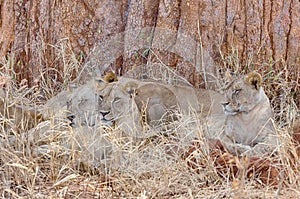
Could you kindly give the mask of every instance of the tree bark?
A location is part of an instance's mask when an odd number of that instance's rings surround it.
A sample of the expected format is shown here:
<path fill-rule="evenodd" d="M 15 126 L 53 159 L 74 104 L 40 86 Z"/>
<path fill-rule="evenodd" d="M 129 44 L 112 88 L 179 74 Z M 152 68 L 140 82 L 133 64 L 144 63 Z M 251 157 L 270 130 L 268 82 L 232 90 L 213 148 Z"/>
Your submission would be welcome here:
<path fill-rule="evenodd" d="M 20 0 L 1 0 L 0 41 L 0 57 L 13 57 L 15 71 L 17 80 L 27 79 L 31 83 L 39 79 L 42 73 L 52 68 L 58 71 L 67 71 L 63 53 L 73 53 L 78 62 L 85 62 L 90 67 L 101 73 L 107 70 L 114 70 L 122 75 L 134 68 L 140 69 L 141 75 L 149 70 L 147 64 L 155 62 L 163 63 L 170 68 L 174 69 L 193 84 L 199 87 L 213 88 L 218 80 L 218 70 L 224 68 L 229 68 L 235 71 L 245 72 L 255 69 L 266 75 L 272 71 L 280 71 L 284 68 L 289 79 L 299 84 L 300 68 L 300 54 L 299 50 L 300 36 L 300 2 L 293 0 L 282 1 L 262 0 L 241 1 L 233 0 L 210 1 L 206 0 L 167 0 L 143 1 L 73 0 L 54 1 L 46 0 L 39 1 L 35 0 L 24 1 Z M 55 73 L 48 72 L 51 78 L 55 77 Z M 60 75 L 58 79 L 63 81 L 64 76 Z M 294 91 L 299 93 L 299 88 L 294 87 Z"/>

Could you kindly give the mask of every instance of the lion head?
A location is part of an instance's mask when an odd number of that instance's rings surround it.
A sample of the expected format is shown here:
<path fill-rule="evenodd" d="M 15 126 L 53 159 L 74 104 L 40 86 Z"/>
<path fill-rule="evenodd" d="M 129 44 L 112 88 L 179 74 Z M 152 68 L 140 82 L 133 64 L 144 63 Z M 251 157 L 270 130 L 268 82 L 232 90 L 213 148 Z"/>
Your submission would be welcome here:
<path fill-rule="evenodd" d="M 227 78 L 228 78 L 230 82 L 227 86 L 225 90 L 225 102 L 221 105 L 223 105 L 224 113 L 227 115 L 235 115 L 242 112 L 249 112 L 266 97 L 263 90 L 261 86 L 262 82 L 262 76 L 256 72 L 252 72 L 247 75 L 240 78 L 227 74 Z"/>
<path fill-rule="evenodd" d="M 139 137 L 139 135 L 142 131 L 142 127 L 140 123 L 141 116 L 138 110 L 137 106 L 132 97 L 132 93 L 126 90 L 124 86 L 118 82 L 105 83 L 101 81 L 101 88 L 97 90 L 98 102 L 98 112 L 101 118 L 101 121 L 105 124 L 119 129 L 129 136 L 134 137 Z"/>

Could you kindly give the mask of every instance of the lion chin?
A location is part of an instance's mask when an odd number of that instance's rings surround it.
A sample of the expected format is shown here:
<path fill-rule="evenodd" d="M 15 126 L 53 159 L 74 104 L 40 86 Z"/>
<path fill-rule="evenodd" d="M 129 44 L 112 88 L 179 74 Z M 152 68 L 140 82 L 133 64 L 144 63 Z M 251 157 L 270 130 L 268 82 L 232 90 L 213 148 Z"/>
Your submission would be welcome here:
<path fill-rule="evenodd" d="M 111 119 L 113 120 L 108 120 L 104 118 L 103 118 L 100 120 L 102 125 L 110 127 L 113 127 L 115 124 L 115 120 Z"/>
<path fill-rule="evenodd" d="M 240 109 L 230 107 L 228 102 L 224 102 L 226 103 L 222 103 L 223 111 L 226 116 L 232 116 L 237 115 L 240 111 Z"/>
<path fill-rule="evenodd" d="M 227 116 L 234 116 L 238 114 L 239 113 L 238 109 L 237 111 L 230 111 L 225 108 L 224 109 L 224 114 Z"/>

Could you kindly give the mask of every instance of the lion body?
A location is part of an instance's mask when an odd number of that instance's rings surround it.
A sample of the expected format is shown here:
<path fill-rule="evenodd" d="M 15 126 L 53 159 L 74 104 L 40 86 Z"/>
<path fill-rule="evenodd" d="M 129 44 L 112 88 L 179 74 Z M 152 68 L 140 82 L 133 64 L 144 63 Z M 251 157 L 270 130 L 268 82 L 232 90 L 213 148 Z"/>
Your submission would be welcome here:
<path fill-rule="evenodd" d="M 196 89 L 190 86 L 170 85 L 164 83 L 151 81 L 144 81 L 130 78 L 122 77 L 109 78 L 105 80 L 102 79 L 89 82 L 73 91 L 62 94 L 64 108 L 74 113 L 81 120 L 80 125 L 86 125 L 86 122 L 82 123 L 83 120 L 94 121 L 98 114 L 100 115 L 101 123 L 106 125 L 113 126 L 123 132 L 129 137 L 143 138 L 155 135 L 159 132 L 166 130 L 167 126 L 181 117 L 192 115 L 196 115 L 201 121 L 205 121 L 207 125 L 206 132 L 207 137 L 218 138 L 223 142 L 229 152 L 237 155 L 262 156 L 265 154 L 270 154 L 278 143 L 278 139 L 272 121 L 272 111 L 269 100 L 261 86 L 261 76 L 250 74 L 246 76 L 238 78 L 232 78 L 229 85 L 225 90 L 225 96 L 214 91 L 201 89 Z M 58 110 L 52 106 L 51 110 Z"/>
<path fill-rule="evenodd" d="M 98 89 L 98 94 L 100 97 L 99 111 L 103 117 L 103 121 L 108 122 L 114 122 L 117 127 L 118 127 L 128 134 L 135 137 L 146 137 L 154 134 L 144 134 L 146 126 L 158 129 L 165 128 L 168 124 L 178 120 L 178 117 L 183 115 L 200 114 L 207 116 L 212 114 L 222 114 L 222 108 L 219 100 L 215 100 L 215 98 L 221 99 L 222 97 L 219 93 L 212 91 L 201 89 L 196 89 L 190 86 L 176 86 L 158 82 L 148 81 L 144 81 L 128 78 L 118 77 L 118 81 L 114 82 L 100 82 Z"/>
<path fill-rule="evenodd" d="M 238 155 L 257 156 L 262 156 L 270 154 L 278 144 L 278 139 L 272 120 L 273 113 L 270 104 L 269 100 L 264 91 L 261 85 L 262 79 L 258 73 L 252 72 L 245 76 L 234 78 L 236 77 L 231 77 L 230 83 L 225 92 L 225 100 L 223 104 L 224 112 L 226 116 L 225 125 L 225 131 L 221 139 L 227 144 L 227 148 L 233 153 Z"/>

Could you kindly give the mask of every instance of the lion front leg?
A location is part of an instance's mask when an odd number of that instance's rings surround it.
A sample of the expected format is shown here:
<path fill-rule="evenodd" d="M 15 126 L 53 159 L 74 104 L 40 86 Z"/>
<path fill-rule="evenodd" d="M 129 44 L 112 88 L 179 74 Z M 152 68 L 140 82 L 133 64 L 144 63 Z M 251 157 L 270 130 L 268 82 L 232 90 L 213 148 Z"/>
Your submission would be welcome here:
<path fill-rule="evenodd" d="M 248 145 L 246 145 L 235 143 L 224 142 L 222 143 L 227 150 L 229 152 L 233 154 L 234 155 L 240 156 L 255 157 L 263 157 L 272 154 L 273 150 L 270 149 L 272 148 L 264 143 L 260 143 L 252 147 Z"/>
<path fill-rule="evenodd" d="M 229 142 L 224 142 L 222 143 L 227 150 L 229 152 L 234 155 L 237 155 L 238 156 L 252 149 L 251 148 L 251 147 L 247 145 L 245 145 Z"/>
<path fill-rule="evenodd" d="M 269 135 L 250 149 L 252 150 L 247 151 L 241 155 L 244 155 L 250 157 L 264 157 L 274 155 L 272 154 L 276 153 L 276 149 L 279 145 L 279 139 L 277 135 L 271 134 L 267 134 Z"/>
<path fill-rule="evenodd" d="M 264 157 L 270 155 L 275 152 L 275 147 L 278 146 L 278 138 L 274 136 L 269 135 L 269 136 L 259 142 L 253 146 L 249 145 L 251 144 L 246 144 L 236 143 L 234 140 L 227 136 L 223 137 L 222 141 L 226 149 L 231 153 L 235 155 L 241 156 L 254 157 Z"/>

